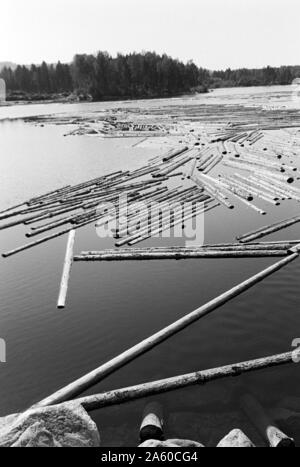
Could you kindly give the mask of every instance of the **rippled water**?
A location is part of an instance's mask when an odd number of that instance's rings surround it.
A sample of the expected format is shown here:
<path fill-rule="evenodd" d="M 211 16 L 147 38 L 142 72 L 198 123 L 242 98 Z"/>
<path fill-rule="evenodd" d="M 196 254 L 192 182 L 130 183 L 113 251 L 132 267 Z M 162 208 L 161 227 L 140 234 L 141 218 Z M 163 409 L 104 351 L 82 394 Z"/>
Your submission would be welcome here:
<path fill-rule="evenodd" d="M 0 262 L 0 337 L 7 341 L 7 364 L 0 364 L 0 416 L 23 409 L 109 359 L 275 261 L 275 259 L 232 259 L 103 263 L 76 263 L 72 271 L 67 308 L 63 311 L 55 309 L 66 243 L 63 237 Z M 290 350 L 293 338 L 300 337 L 299 284 L 300 261 L 296 261 L 284 269 L 123 368 L 89 391 L 93 393 L 115 388 Z M 37 127 L 15 120 L 0 123 L 0 172 L 1 188 L 0 209 L 63 185 L 82 181 L 122 168 L 134 169 L 158 152 L 153 148 L 131 147 L 136 140 L 103 140 L 81 136 L 62 138 L 66 128 L 53 126 Z M 231 429 L 239 426 L 259 444 L 262 440 L 244 416 L 239 403 L 239 396 L 246 391 L 252 392 L 270 410 L 284 407 L 284 399 L 299 395 L 300 369 L 295 365 L 284 368 L 269 370 L 155 397 L 164 404 L 167 436 L 189 437 L 213 445 Z M 232 241 L 236 234 L 299 213 L 298 203 L 288 202 L 277 208 L 258 201 L 259 206 L 267 208 L 268 215 L 263 217 L 237 203 L 234 211 L 222 208 L 208 213 L 205 219 L 205 243 Z M 136 444 L 141 413 L 145 400 L 96 412 L 92 415 L 97 422 L 105 445 Z M 71 105 L 34 105 L 0 108 L 0 118 L 61 112 L 83 112 L 133 103 L 106 103 Z M 275 90 L 221 90 L 204 97 L 134 103 L 142 106 L 168 103 L 238 101 L 252 95 L 264 99 Z M 75 253 L 85 249 L 102 249 L 114 244 L 109 240 L 99 240 L 92 225 L 77 231 Z M 24 226 L 0 232 L 1 252 L 26 243 Z M 271 236 L 270 240 L 300 238 L 299 224 Z M 300 426 L 288 427 L 290 435 L 299 436 Z M 288 94 L 286 88 L 281 88 L 286 102 Z M 148 240 L 144 245 L 153 245 L 153 240 Z M 156 239 L 154 244 L 164 244 Z"/>

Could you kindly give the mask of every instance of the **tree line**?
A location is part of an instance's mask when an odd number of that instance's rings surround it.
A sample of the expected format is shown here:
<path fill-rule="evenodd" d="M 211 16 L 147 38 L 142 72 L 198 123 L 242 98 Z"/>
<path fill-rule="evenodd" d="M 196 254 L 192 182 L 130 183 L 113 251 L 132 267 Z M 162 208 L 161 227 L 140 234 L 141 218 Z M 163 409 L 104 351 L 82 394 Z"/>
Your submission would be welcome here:
<path fill-rule="evenodd" d="M 83 99 L 99 100 L 110 99 L 145 98 L 171 96 L 194 92 L 205 92 L 210 88 L 236 86 L 251 86 L 281 84 L 291 84 L 294 78 L 300 77 L 300 67 L 268 67 L 261 69 L 245 69 L 218 71 L 211 71 L 198 67 L 191 61 L 184 63 L 165 54 L 161 55 L 152 52 L 121 54 L 113 57 L 106 52 L 100 52 L 94 55 L 82 54 L 75 55 L 72 64 L 48 64 L 44 62 L 40 65 L 23 66 L 19 65 L 14 69 L 7 67 L 3 68 L 0 75 L 6 82 L 8 93 L 14 96 L 22 93 L 39 98 L 60 94 L 74 94 Z"/>
<path fill-rule="evenodd" d="M 211 83 L 212 87 L 216 87 L 257 86 L 280 85 L 285 85 L 292 84 L 293 80 L 300 77 L 300 66 L 283 66 L 277 68 L 268 66 L 261 69 L 246 69 L 246 68 L 234 70 L 228 69 L 224 71 L 213 71 L 211 77 Z"/>
<path fill-rule="evenodd" d="M 55 65 L 49 65 L 44 62 L 40 66 L 32 65 L 30 67 L 18 65 L 15 69 L 4 67 L 0 73 L 0 77 L 4 79 L 6 83 L 7 92 L 16 92 L 43 94 L 49 95 L 62 92 L 73 92 L 73 82 L 70 65 L 66 64 L 62 64 L 59 62 Z"/>

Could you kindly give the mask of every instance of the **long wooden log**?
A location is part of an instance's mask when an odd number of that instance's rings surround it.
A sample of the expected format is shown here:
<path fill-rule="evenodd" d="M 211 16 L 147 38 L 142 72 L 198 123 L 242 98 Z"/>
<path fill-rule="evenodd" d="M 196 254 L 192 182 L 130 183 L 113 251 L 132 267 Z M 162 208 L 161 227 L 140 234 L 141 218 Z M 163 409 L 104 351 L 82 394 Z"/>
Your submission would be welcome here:
<path fill-rule="evenodd" d="M 99 252 L 98 254 L 82 255 L 78 255 L 74 257 L 74 261 L 106 261 L 151 260 L 175 259 L 176 260 L 184 259 L 211 258 L 250 258 L 273 257 L 280 257 L 287 256 L 288 252 L 285 250 L 272 250 L 274 249 L 263 250 L 257 249 L 259 250 L 240 250 L 232 251 L 220 250 L 186 251 L 181 251 L 145 252 L 131 252 L 126 253 L 122 252 L 112 253 L 105 253 Z"/>
<path fill-rule="evenodd" d="M 21 207 L 26 205 L 26 202 L 25 202 L 18 204 L 11 207 L 7 208 L 4 210 L 0 211 L 0 215 L 5 214 L 8 212 Z"/>
<path fill-rule="evenodd" d="M 277 197 L 279 199 L 281 198 L 282 200 L 286 199 L 290 197 L 287 192 L 284 191 L 276 188 L 267 182 L 261 179 L 256 176 L 253 176 L 249 177 L 250 180 L 255 182 L 265 189 L 271 193 L 273 197 Z"/>
<path fill-rule="evenodd" d="M 192 252 L 229 251 L 242 251 L 264 250 L 262 251 L 271 250 L 282 250 L 287 251 L 295 244 L 291 243 L 268 244 L 266 243 L 254 243 L 244 244 L 239 243 L 235 244 L 229 244 L 211 245 L 207 244 L 202 246 L 186 246 L 152 247 L 146 247 L 132 248 L 128 247 L 116 249 L 108 249 L 97 251 L 98 250 L 82 251 L 79 255 L 97 255 L 95 256 L 110 254 L 123 254 L 148 253 L 175 252 L 173 253 L 180 252 L 184 253 L 187 252 Z"/>
<path fill-rule="evenodd" d="M 243 188 L 237 188 L 234 186 L 230 186 L 229 184 L 228 188 L 239 200 L 241 202 L 245 204 L 249 207 L 257 212 L 262 215 L 266 215 L 266 211 L 265 211 L 258 207 L 254 204 L 250 202 L 246 199 L 244 198 L 252 198 L 253 200 L 253 196 L 249 194 L 250 195 L 241 195 L 241 189 L 245 194 L 245 189 Z"/>
<path fill-rule="evenodd" d="M 217 189 L 211 187 L 206 181 L 204 182 L 195 176 L 192 176 L 191 179 L 195 183 L 200 187 L 204 187 L 207 192 L 215 199 L 221 204 L 230 209 L 233 209 L 234 207 L 231 203 L 226 200 Z"/>
<path fill-rule="evenodd" d="M 71 230 L 69 234 L 66 250 L 66 254 L 65 257 L 63 270 L 60 287 L 59 295 L 57 304 L 57 308 L 61 309 L 65 307 L 68 288 L 70 273 L 73 260 L 73 254 L 76 230 Z"/>
<path fill-rule="evenodd" d="M 17 248 L 4 253 L 2 253 L 2 257 L 5 258 L 12 256 L 21 252 L 39 245 L 51 240 L 59 237 L 68 233 L 72 230 L 74 229 L 74 230 L 85 226 L 93 222 L 94 222 L 101 217 L 102 217 L 102 213 L 100 216 L 96 214 L 85 220 L 79 224 L 66 229 L 55 233 L 51 235 L 47 236 L 30 243 L 21 246 Z"/>
<path fill-rule="evenodd" d="M 250 177 L 246 178 L 240 175 L 240 174 L 236 174 L 234 175 L 240 179 L 240 186 L 244 186 L 244 189 L 249 189 L 253 195 L 257 196 L 257 197 L 262 199 L 276 206 L 280 205 L 280 203 L 277 198 L 276 200 L 267 193 L 264 191 L 254 186 L 253 187 L 253 182 L 250 182 L 249 179 Z"/>
<path fill-rule="evenodd" d="M 266 226 L 251 232 L 250 233 L 239 236 L 237 238 L 241 243 L 245 243 L 250 242 L 257 239 L 278 231 L 293 225 L 299 222 L 300 222 L 300 216 L 297 216 L 292 218 L 281 221 L 275 224 L 269 225 L 271 226 Z"/>
<path fill-rule="evenodd" d="M 269 179 L 271 178 L 264 176 L 266 175 L 261 173 L 257 173 L 254 175 L 260 179 L 262 179 L 273 186 L 277 189 L 279 188 L 282 191 L 289 194 L 290 198 L 292 195 L 297 197 L 296 199 L 300 197 L 300 190 L 296 188 L 289 185 L 288 186 L 280 181 L 281 180 Z"/>
<path fill-rule="evenodd" d="M 158 177 L 165 176 L 169 174 L 178 168 L 184 165 L 190 161 L 191 159 L 192 161 L 192 157 L 185 157 L 184 159 L 179 162 L 176 163 L 169 167 L 170 168 L 164 169 L 162 170 L 153 174 L 154 177 Z"/>
<path fill-rule="evenodd" d="M 188 147 L 186 145 L 185 147 L 177 149 L 170 150 L 167 154 L 163 156 L 162 160 L 164 161 L 162 162 L 167 162 L 172 159 L 179 155 L 181 155 L 187 151 L 188 149 Z"/>
<path fill-rule="evenodd" d="M 249 190 L 244 190 L 239 188 L 230 180 L 226 178 L 222 177 L 219 178 L 219 183 L 221 184 L 235 195 L 246 200 L 247 201 L 251 201 L 253 200 L 253 196 L 250 192 Z"/>
<path fill-rule="evenodd" d="M 17 226 L 17 225 L 24 224 L 26 221 L 30 221 L 36 219 L 36 215 L 34 215 L 21 219 L 8 223 L 1 225 L 0 226 L 0 230 L 2 230 Z"/>
<path fill-rule="evenodd" d="M 167 339 L 220 307 L 232 299 L 240 295 L 244 292 L 293 261 L 299 257 L 299 252 L 300 244 L 295 246 L 293 254 L 279 261 L 251 277 L 227 291 L 166 327 L 132 347 L 111 360 L 66 386 L 39 402 L 38 406 L 44 406 L 51 405 L 65 401 L 75 397 L 90 387 L 96 384 L 110 374 L 151 349 Z M 288 358 L 290 362 L 291 354 L 290 352 Z"/>
<path fill-rule="evenodd" d="M 106 392 L 83 397 L 73 400 L 72 403 L 81 404 L 88 412 L 113 405 L 118 405 L 136 400 L 142 398 L 164 393 L 196 385 L 202 386 L 214 381 L 231 377 L 237 377 L 251 372 L 265 370 L 269 368 L 276 368 L 285 365 L 294 363 L 293 358 L 293 352 L 288 352 L 280 354 L 241 362 L 216 368 L 198 371 L 186 374 L 131 386 Z M 44 406 L 43 400 L 35 406 Z M 49 405 L 53 402 L 49 399 Z"/>

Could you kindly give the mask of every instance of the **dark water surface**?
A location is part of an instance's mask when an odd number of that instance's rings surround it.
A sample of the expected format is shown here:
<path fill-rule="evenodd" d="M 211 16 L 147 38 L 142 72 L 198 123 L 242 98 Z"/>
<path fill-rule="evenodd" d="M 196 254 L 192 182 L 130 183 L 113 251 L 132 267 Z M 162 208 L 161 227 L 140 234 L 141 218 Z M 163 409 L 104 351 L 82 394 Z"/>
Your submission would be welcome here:
<path fill-rule="evenodd" d="M 63 311 L 55 309 L 67 238 L 63 237 L 7 259 L 0 258 L 0 337 L 7 341 L 7 364 L 0 364 L 0 416 L 20 411 L 104 362 L 270 264 L 277 259 L 239 259 L 130 262 L 110 263 L 76 263 L 71 275 L 67 308 Z M 300 259 L 292 264 L 123 368 L 88 392 L 92 393 L 291 350 L 292 339 L 300 337 L 299 286 Z M 158 149 L 132 148 L 133 139 L 102 140 L 88 137 L 63 137 L 66 128 L 50 126 L 42 128 L 26 124 L 19 120 L 0 123 L 0 209 L 66 184 L 76 183 L 122 168 L 132 169 L 139 166 L 158 153 Z M 164 404 L 168 435 L 197 439 L 206 444 L 214 444 L 231 429 L 240 426 L 258 443 L 263 442 L 242 413 L 238 397 L 249 390 L 271 411 L 283 406 L 283 399 L 299 396 L 300 369 L 293 365 L 183 390 L 157 397 Z M 234 211 L 221 208 L 208 213 L 205 219 L 205 243 L 232 241 L 236 234 L 300 213 L 297 202 L 288 202 L 277 208 L 260 201 L 255 203 L 269 211 L 265 218 L 237 203 Z M 92 417 L 97 421 L 105 445 L 136 444 L 141 413 L 145 400 L 95 412 Z M 88 226 L 76 232 L 75 251 L 112 247 L 112 241 L 98 239 L 94 227 Z M 1 253 L 26 242 L 24 226 L 0 232 Z M 286 230 L 270 236 L 270 240 L 300 238 L 300 228 L 298 224 Z M 168 241 L 150 240 L 143 245 L 160 245 Z M 65 106 L 53 106 L 61 112 Z M 49 107 L 43 106 L 45 114 L 49 112 Z M 42 113 L 40 108 L 34 112 Z"/>

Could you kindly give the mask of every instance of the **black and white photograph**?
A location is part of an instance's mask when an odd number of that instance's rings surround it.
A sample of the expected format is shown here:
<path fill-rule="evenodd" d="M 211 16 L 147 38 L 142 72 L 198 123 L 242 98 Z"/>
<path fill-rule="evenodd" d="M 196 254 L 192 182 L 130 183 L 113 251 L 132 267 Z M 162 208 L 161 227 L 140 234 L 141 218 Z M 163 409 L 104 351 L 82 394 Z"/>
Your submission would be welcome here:
<path fill-rule="evenodd" d="M 203 459 L 201 448 L 230 447 L 300 447 L 300 44 L 300 0 L 1 0 L 0 62 L 0 447 L 90 447 L 83 458 L 88 465 L 121 463 L 125 465 L 179 462 L 196 464 Z"/>

